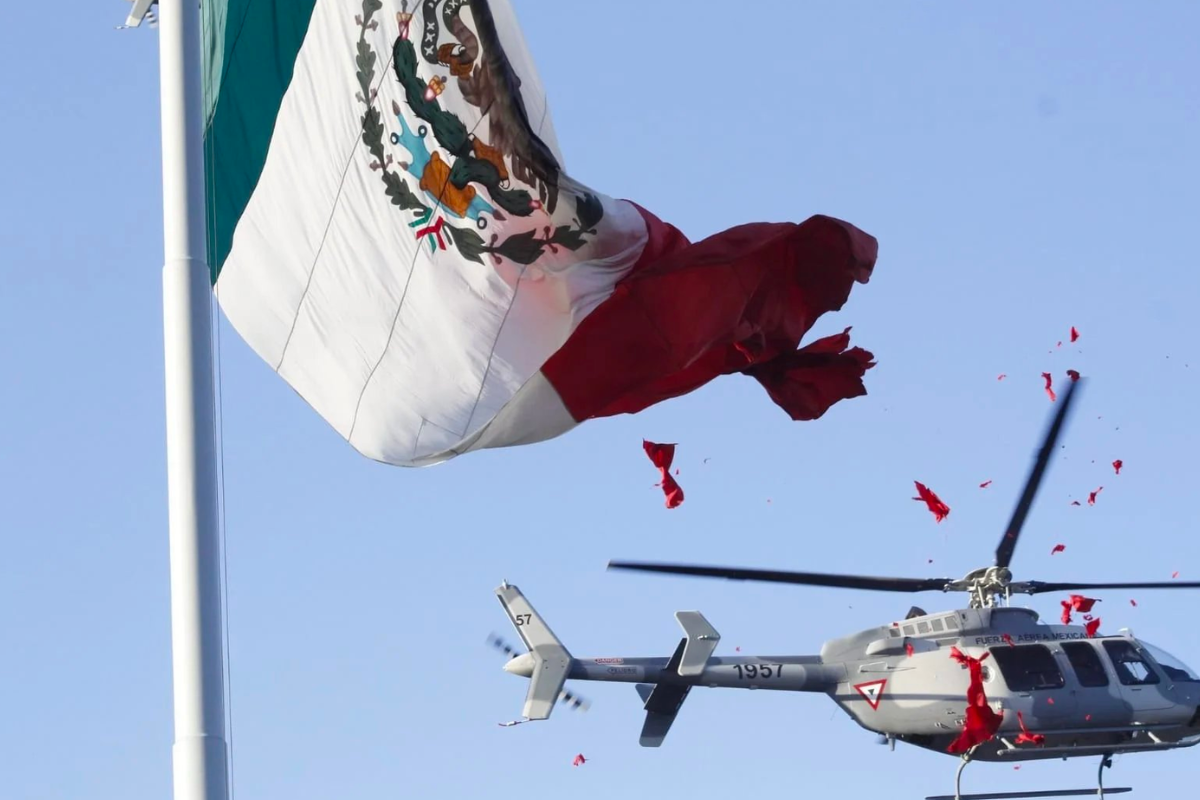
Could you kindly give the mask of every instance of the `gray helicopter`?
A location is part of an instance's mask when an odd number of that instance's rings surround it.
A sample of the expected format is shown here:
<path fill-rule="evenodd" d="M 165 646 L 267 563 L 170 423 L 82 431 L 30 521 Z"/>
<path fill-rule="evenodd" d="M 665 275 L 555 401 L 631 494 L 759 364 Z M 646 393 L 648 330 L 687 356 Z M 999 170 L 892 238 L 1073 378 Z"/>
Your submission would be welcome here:
<path fill-rule="evenodd" d="M 1002 718 L 993 736 L 963 752 L 955 779 L 955 794 L 926 800 L 985 800 L 992 798 L 1090 796 L 1128 792 L 1129 788 L 1103 789 L 1103 774 L 1113 755 L 1190 747 L 1200 743 L 1200 676 L 1181 661 L 1123 628 L 1118 634 L 1090 636 L 1083 626 L 1042 623 L 1034 610 L 1008 605 L 1012 595 L 1096 589 L 1200 589 L 1200 582 L 1140 582 L 1114 583 L 1014 581 L 1009 568 L 1018 539 L 1077 391 L 1078 381 L 1064 393 L 1017 506 L 995 553 L 994 564 L 959 578 L 914 579 L 636 562 L 609 562 L 610 569 L 907 593 L 963 591 L 969 595 L 969 608 L 930 614 L 914 606 L 903 619 L 826 642 L 817 655 L 713 656 L 721 636 L 698 610 L 675 613 L 684 634 L 670 658 L 612 657 L 576 658 L 565 648 L 515 585 L 505 582 L 495 591 L 528 652 L 513 656 L 503 667 L 507 672 L 531 679 L 521 722 L 547 719 L 558 699 L 578 708 L 587 702 L 563 689 L 566 679 L 635 683 L 646 713 L 639 743 L 650 748 L 660 746 L 693 686 L 822 693 L 893 749 L 896 741 L 946 753 L 965 725 L 969 672 L 961 656 L 983 659 L 981 675 L 986 704 Z M 1006 762 L 1085 756 L 1101 757 L 1096 789 L 961 795 L 962 771 L 971 760 Z"/>

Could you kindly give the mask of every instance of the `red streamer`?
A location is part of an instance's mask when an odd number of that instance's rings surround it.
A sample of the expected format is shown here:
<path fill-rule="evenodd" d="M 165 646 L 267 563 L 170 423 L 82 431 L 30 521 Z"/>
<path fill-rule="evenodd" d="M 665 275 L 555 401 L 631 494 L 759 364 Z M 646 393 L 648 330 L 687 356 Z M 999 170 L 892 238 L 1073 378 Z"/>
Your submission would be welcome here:
<path fill-rule="evenodd" d="M 683 491 L 670 472 L 675 452 L 675 444 L 661 444 L 643 440 L 643 448 L 654 465 L 661 471 L 661 487 L 666 498 L 666 506 L 669 510 L 677 507 L 685 500 Z"/>
<path fill-rule="evenodd" d="M 939 523 L 949 515 L 950 509 L 936 494 L 923 484 L 917 481 L 914 481 L 919 496 L 911 499 L 925 502 L 930 512 L 934 514 L 936 522 Z"/>

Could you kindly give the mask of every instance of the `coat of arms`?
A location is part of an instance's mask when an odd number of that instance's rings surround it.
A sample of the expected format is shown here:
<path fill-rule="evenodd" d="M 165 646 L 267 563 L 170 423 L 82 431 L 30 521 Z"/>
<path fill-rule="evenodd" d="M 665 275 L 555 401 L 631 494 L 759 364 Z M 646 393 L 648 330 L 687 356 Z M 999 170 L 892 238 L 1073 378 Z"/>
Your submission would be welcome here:
<path fill-rule="evenodd" d="M 383 7 L 382 0 L 362 0 L 362 13 L 354 18 L 360 30 L 355 61 L 361 101 L 367 108 L 362 117 L 362 140 L 372 156 L 371 169 L 379 172 L 389 201 L 404 213 L 416 239 L 427 244 L 432 254 L 453 246 L 464 259 L 482 263 L 482 254 L 527 266 L 560 247 L 576 251 L 593 236 L 604 212 L 598 196 L 562 187 L 563 173 L 553 153 L 532 129 L 520 91 L 520 79 L 505 54 L 486 0 L 421 0 L 421 15 L 409 12 L 409 0 L 403 0 L 396 16 L 399 28 L 392 50 L 391 67 L 404 95 L 404 103 L 392 102 L 386 125 L 374 87 L 379 56 L 367 40 L 367 32 L 379 28 L 375 16 Z M 441 105 L 445 92 L 457 92 L 463 101 L 479 109 L 483 119 L 470 130 L 459 117 Z M 524 220 L 530 224 L 512 232 L 485 234 L 493 222 Z M 575 213 L 567 225 L 553 219 L 563 200 L 574 203 Z M 422 59 L 433 74 L 426 80 L 417 75 Z M 468 9 L 472 26 L 462 18 Z"/>

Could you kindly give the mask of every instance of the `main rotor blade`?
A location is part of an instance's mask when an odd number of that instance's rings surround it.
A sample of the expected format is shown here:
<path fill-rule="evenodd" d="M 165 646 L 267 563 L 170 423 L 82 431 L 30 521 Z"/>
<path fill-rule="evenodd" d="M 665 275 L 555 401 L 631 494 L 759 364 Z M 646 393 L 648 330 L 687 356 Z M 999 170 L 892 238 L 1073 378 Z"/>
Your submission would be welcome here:
<path fill-rule="evenodd" d="M 1011 593 L 1033 594 L 1084 589 L 1200 589 L 1200 582 L 1169 581 L 1165 582 L 1125 582 L 1107 583 L 1085 582 L 1054 582 L 1027 581 L 1011 583 L 1008 588 Z"/>
<path fill-rule="evenodd" d="M 996 550 L 995 557 L 996 566 L 1007 568 L 1011 562 L 1018 538 L 1032 505 L 1066 419 L 1075 393 L 1080 381 L 1072 381 L 1060 398 L 1059 407 L 1047 432 L 1041 449 L 1003 536 Z"/>
<path fill-rule="evenodd" d="M 680 575 L 795 584 L 895 592 L 947 591 L 946 587 L 955 581 L 950 578 L 916 579 L 911 578 L 881 577 L 722 567 L 636 562 L 610 561 L 607 568 Z"/>

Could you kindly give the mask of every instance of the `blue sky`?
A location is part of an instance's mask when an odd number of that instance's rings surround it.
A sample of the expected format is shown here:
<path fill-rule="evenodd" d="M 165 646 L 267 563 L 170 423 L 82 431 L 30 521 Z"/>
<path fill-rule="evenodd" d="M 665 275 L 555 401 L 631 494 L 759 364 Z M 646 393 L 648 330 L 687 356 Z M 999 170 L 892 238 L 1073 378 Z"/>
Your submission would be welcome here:
<path fill-rule="evenodd" d="M 877 272 L 813 336 L 854 325 L 853 340 L 877 354 L 866 397 L 840 404 L 818 422 L 790 423 L 751 379 L 730 377 L 638 415 L 591 422 L 549 444 L 472 455 L 426 471 L 385 467 L 359 457 L 223 324 L 221 336 L 235 791 L 242 797 L 475 797 L 490 793 L 717 797 L 766 786 L 816 796 L 927 795 L 950 790 L 955 760 L 904 746 L 891 754 L 821 696 L 697 690 L 660 751 L 638 748 L 642 706 L 631 686 L 580 685 L 593 710 L 509 730 L 494 724 L 518 715 L 526 687 L 483 642 L 490 631 L 515 639 L 491 591 L 503 577 L 519 585 L 576 655 L 668 655 L 679 636 L 673 611 L 699 608 L 723 635 L 721 651 L 815 653 L 823 640 L 904 616 L 910 598 L 830 590 L 732 584 L 605 573 L 608 558 L 662 559 L 874 574 L 957 575 L 988 563 L 1051 409 L 1039 373 L 1077 369 L 1091 377 L 1013 563 L 1018 578 L 1089 580 L 1200 578 L 1195 492 L 1200 366 L 1195 311 L 1200 285 L 1191 239 L 1200 202 L 1200 111 L 1195 88 L 1200 7 L 1188 2 L 972 5 L 915 3 L 573 3 L 514 0 L 548 92 L 569 172 L 604 193 L 636 200 L 697 239 L 739 222 L 839 215 L 880 239 Z M 1 35 L 4 172 L 2 244 L 0 497 L 5 551 L 0 567 L 5 798 L 159 799 L 170 791 L 171 710 L 160 277 L 162 251 L 156 32 L 115 30 L 128 5 L 109 0 L 56 10 L 14 3 Z M 1104 593 L 1103 630 L 1125 627 L 1199 665 L 1193 593 Z M 972 790 L 1089 786 L 1097 766 L 1090 760 L 969 769 Z M 1109 782 L 1163 795 L 1194 780 L 1197 752 L 1122 757 Z M 640 440 L 676 441 L 686 503 L 668 512 Z M 954 510 L 940 526 L 912 497 L 914 479 L 929 484 Z M 915 602 L 933 611 L 959 598 L 922 595 Z M 1096 507 L 1069 505 L 1103 484 Z M 1045 614 L 1057 614 L 1054 596 L 1032 601 Z M 1082 338 L 1057 348 L 1074 324 Z"/>

